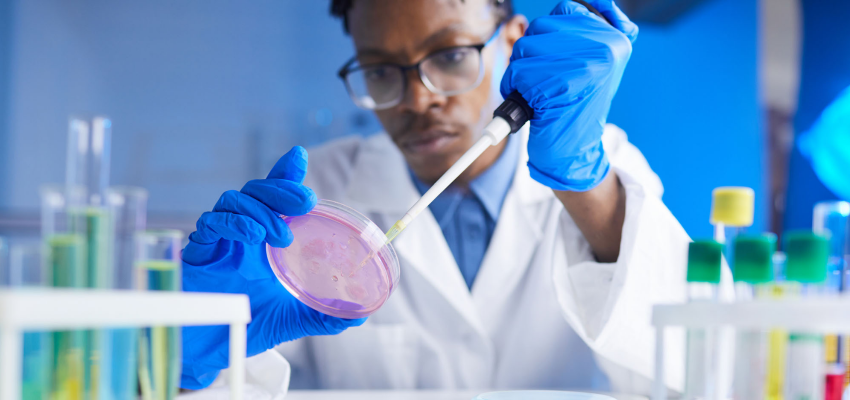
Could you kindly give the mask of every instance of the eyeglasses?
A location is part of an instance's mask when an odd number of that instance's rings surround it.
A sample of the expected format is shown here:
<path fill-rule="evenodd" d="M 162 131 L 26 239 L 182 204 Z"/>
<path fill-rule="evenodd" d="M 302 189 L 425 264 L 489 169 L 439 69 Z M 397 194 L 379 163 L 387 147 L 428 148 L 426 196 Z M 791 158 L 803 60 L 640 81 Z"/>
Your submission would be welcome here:
<path fill-rule="evenodd" d="M 399 104 L 403 98 L 407 84 L 406 73 L 410 70 L 416 70 L 424 86 L 433 93 L 445 96 L 459 95 L 476 87 L 483 81 L 484 67 L 481 51 L 498 37 L 502 25 L 500 24 L 490 38 L 483 44 L 447 48 L 431 53 L 414 65 L 403 65 L 388 63 L 364 65 L 359 65 L 356 56 L 349 60 L 340 70 L 338 74 L 345 83 L 349 95 L 358 107 L 371 110 L 380 110 L 390 108 Z"/>

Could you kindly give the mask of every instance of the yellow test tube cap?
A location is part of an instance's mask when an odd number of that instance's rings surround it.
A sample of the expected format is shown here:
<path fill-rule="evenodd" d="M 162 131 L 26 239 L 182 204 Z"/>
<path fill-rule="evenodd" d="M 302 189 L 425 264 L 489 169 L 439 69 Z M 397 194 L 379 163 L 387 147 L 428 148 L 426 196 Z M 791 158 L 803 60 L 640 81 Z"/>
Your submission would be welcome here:
<path fill-rule="evenodd" d="M 753 189 L 745 187 L 717 187 L 712 192 L 712 207 L 710 221 L 713 224 L 722 223 L 728 226 L 737 227 L 745 227 L 753 225 L 754 209 L 754 193 Z"/>

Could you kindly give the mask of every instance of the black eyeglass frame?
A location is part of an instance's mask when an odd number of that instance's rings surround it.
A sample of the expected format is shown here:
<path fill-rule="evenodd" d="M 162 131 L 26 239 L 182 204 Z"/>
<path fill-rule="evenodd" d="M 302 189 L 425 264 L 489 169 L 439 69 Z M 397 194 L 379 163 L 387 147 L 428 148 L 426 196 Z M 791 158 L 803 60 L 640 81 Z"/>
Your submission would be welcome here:
<path fill-rule="evenodd" d="M 415 64 L 405 65 L 390 63 L 381 63 L 352 66 L 358 62 L 356 55 L 347 61 L 338 71 L 338 75 L 343 81 L 347 91 L 356 105 L 360 106 L 355 97 L 356 95 L 348 82 L 347 75 L 353 72 L 360 71 L 366 68 L 381 66 L 398 68 L 404 78 L 409 70 L 416 70 L 420 80 L 432 93 L 448 96 L 452 96 L 467 92 L 480 85 L 483 80 L 484 72 L 484 65 L 482 53 L 484 48 L 495 40 L 500 34 L 503 23 L 500 23 L 489 39 L 484 43 L 473 45 L 454 46 L 440 49 L 428 54 Z M 421 71 L 421 65 L 433 55 L 459 49 L 476 49 L 479 59 L 479 73 L 475 83 L 464 89 L 446 92 L 437 89 Z M 377 105 L 372 110 L 380 110 L 393 107 L 399 103 L 403 97 L 408 85 L 407 79 L 402 79 L 401 96 L 395 101 L 386 105 Z"/>

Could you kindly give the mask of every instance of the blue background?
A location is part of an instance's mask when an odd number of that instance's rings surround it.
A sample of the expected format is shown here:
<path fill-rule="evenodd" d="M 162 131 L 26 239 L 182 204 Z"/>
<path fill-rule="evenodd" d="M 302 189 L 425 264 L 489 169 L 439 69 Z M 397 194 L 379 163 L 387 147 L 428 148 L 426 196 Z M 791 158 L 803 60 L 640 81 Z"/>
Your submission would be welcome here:
<path fill-rule="evenodd" d="M 310 145 L 348 134 L 369 134 L 381 130 L 374 116 L 353 107 L 334 72 L 353 52 L 339 22 L 328 15 L 328 1 L 257 0 L 249 2 L 206 0 L 119 2 L 108 0 L 9 0 L 0 4 L 0 212 L 32 214 L 38 210 L 37 188 L 41 183 L 63 181 L 67 115 L 76 112 L 101 112 L 113 118 L 114 132 L 112 183 L 145 186 L 151 191 L 150 216 L 192 224 L 201 212 L 210 208 L 223 191 L 240 187 L 247 180 L 263 176 L 281 154 L 295 144 Z M 665 183 L 665 202 L 693 237 L 707 237 L 712 233 L 708 222 L 711 188 L 722 185 L 745 185 L 756 189 L 758 205 L 754 229 L 763 230 L 767 225 L 766 191 L 760 109 L 757 96 L 757 20 L 755 0 L 707 0 L 669 26 L 642 25 L 630 63 L 608 120 L 623 127 Z M 556 1 L 515 0 L 517 10 L 531 18 L 548 12 Z"/>
<path fill-rule="evenodd" d="M 847 22 L 850 18 L 850 0 L 808 0 L 802 2 L 804 31 L 801 70 L 801 84 L 797 114 L 794 123 L 795 131 L 799 134 L 809 129 L 826 106 L 842 91 L 850 86 L 850 32 L 847 28 Z M 838 199 L 835 195 L 820 182 L 808 162 L 795 147 L 791 155 L 787 203 L 787 210 L 784 223 L 787 229 L 809 229 L 812 225 L 812 211 L 814 204 L 820 201 Z M 850 143 L 849 136 L 843 144 Z M 850 179 L 850 171 L 847 171 L 847 179 Z"/>

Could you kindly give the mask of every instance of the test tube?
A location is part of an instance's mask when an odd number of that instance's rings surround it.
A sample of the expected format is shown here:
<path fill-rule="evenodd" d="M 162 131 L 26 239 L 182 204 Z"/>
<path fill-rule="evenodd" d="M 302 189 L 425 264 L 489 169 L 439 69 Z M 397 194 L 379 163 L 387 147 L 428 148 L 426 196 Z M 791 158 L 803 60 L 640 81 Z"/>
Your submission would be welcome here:
<path fill-rule="evenodd" d="M 111 122 L 107 117 L 99 116 L 88 119 L 74 116 L 69 119 L 68 148 L 66 163 L 66 187 L 83 189 L 83 207 L 78 210 L 85 220 L 86 271 L 86 288 L 112 288 L 112 270 L 110 266 L 113 227 L 109 211 L 105 203 L 105 193 L 109 180 L 111 144 Z M 109 372 L 102 366 L 111 365 L 111 348 L 104 330 L 84 330 L 84 394 L 86 398 L 96 398 L 101 389 L 101 374 Z"/>
<path fill-rule="evenodd" d="M 139 361 L 139 377 L 143 400 L 173 400 L 177 396 L 181 370 L 181 344 L 180 327 L 158 327 L 144 329 L 140 340 Z M 143 289 L 158 291 L 178 291 L 182 290 L 181 277 L 181 260 L 180 256 L 183 234 L 176 230 L 164 230 L 152 231 L 141 232 L 137 237 L 137 262 L 136 267 L 139 273 L 139 283 Z"/>
<path fill-rule="evenodd" d="M 734 242 L 734 250 L 736 270 L 734 276 L 736 295 L 736 302 L 744 302 L 751 301 L 758 297 L 763 297 L 768 294 L 769 286 L 774 277 L 772 257 L 776 249 L 776 236 L 770 233 L 762 235 L 742 235 L 737 237 Z M 766 348 L 767 344 L 765 331 L 757 330 L 739 330 L 735 341 L 736 345 L 733 384 L 733 400 L 760 400 L 765 397 L 764 384 Z"/>
<path fill-rule="evenodd" d="M 744 232 L 746 228 L 752 225 L 754 216 L 754 192 L 750 187 L 716 187 L 712 192 L 712 205 L 710 217 L 710 221 L 714 226 L 714 240 L 724 245 L 724 257 L 730 270 L 734 274 L 734 242 L 736 237 Z M 713 377 L 714 381 L 712 386 L 716 388 L 716 399 L 727 399 L 732 389 L 732 374 L 734 367 L 734 331 L 728 327 L 718 327 L 716 331 L 717 340 L 715 344 L 716 364 L 716 370 Z"/>
<path fill-rule="evenodd" d="M 48 400 L 51 380 L 51 333 L 42 331 L 25 331 L 23 335 L 23 352 L 21 398 L 27 400 Z M 47 285 L 47 278 L 42 257 L 42 247 L 38 244 L 14 244 L 9 247 L 7 269 L 9 278 L 8 282 L 11 287 L 16 288 L 41 287 Z"/>
<path fill-rule="evenodd" d="M 829 201 L 817 203 L 814 208 L 813 217 L 813 232 L 823 236 L 829 241 L 829 257 L 827 269 L 826 288 L 828 294 L 838 294 L 845 291 L 848 283 L 846 279 L 847 267 L 845 256 L 848 252 L 848 220 L 850 220 L 850 203 L 843 201 Z M 845 377 L 850 371 L 848 360 L 842 360 L 843 347 L 847 346 L 846 337 L 835 334 L 824 335 L 825 362 L 826 366 L 826 377 L 825 400 L 841 400 L 845 385 Z"/>
<path fill-rule="evenodd" d="M 84 288 L 87 282 L 86 253 L 86 220 L 81 210 L 84 198 L 82 189 L 78 187 L 46 186 L 41 188 L 42 233 L 45 252 L 46 270 L 49 275 L 48 284 L 60 288 Z M 53 372 L 50 398 L 58 400 L 74 400 L 83 398 L 84 368 L 83 358 L 85 338 L 82 330 L 65 330 L 52 332 L 52 368 Z"/>
<path fill-rule="evenodd" d="M 715 394 L 714 379 L 714 373 L 716 369 L 715 345 L 716 339 L 716 332 L 711 329 L 688 329 L 687 334 L 685 394 L 683 398 L 687 400 L 702 399 L 713 399 Z M 716 302 L 718 298 L 718 286 L 720 281 L 722 252 L 723 245 L 715 241 L 707 240 L 703 241 L 695 241 L 689 244 L 687 275 L 689 302 Z"/>
<path fill-rule="evenodd" d="M 785 274 L 789 289 L 789 295 L 796 297 L 813 297 L 824 293 L 827 274 L 827 264 L 829 256 L 829 244 L 826 238 L 809 231 L 786 232 L 784 239 L 785 243 L 786 263 Z M 817 333 L 805 332 L 793 332 L 789 335 L 788 344 L 787 376 L 788 382 L 786 400 L 824 399 L 824 383 L 823 336 Z"/>
<path fill-rule="evenodd" d="M 784 329 L 771 329 L 768 333 L 768 350 L 766 372 L 765 399 L 769 400 L 783 400 L 785 394 L 786 362 L 788 346 L 788 332 Z M 769 292 L 766 297 L 774 299 L 783 297 L 786 290 L 784 280 L 786 257 L 784 252 L 776 251 L 772 258 L 775 284 L 769 286 Z"/>
<path fill-rule="evenodd" d="M 113 264 L 112 287 L 119 290 L 138 290 L 137 274 L 135 270 L 136 256 L 135 236 L 145 229 L 148 192 L 141 188 L 121 186 L 108 188 L 106 192 L 106 203 L 114 222 Z M 109 345 L 111 364 L 101 370 L 101 399 L 127 400 L 136 399 L 138 383 L 138 346 L 139 329 L 133 328 L 110 329 L 107 335 Z"/>

